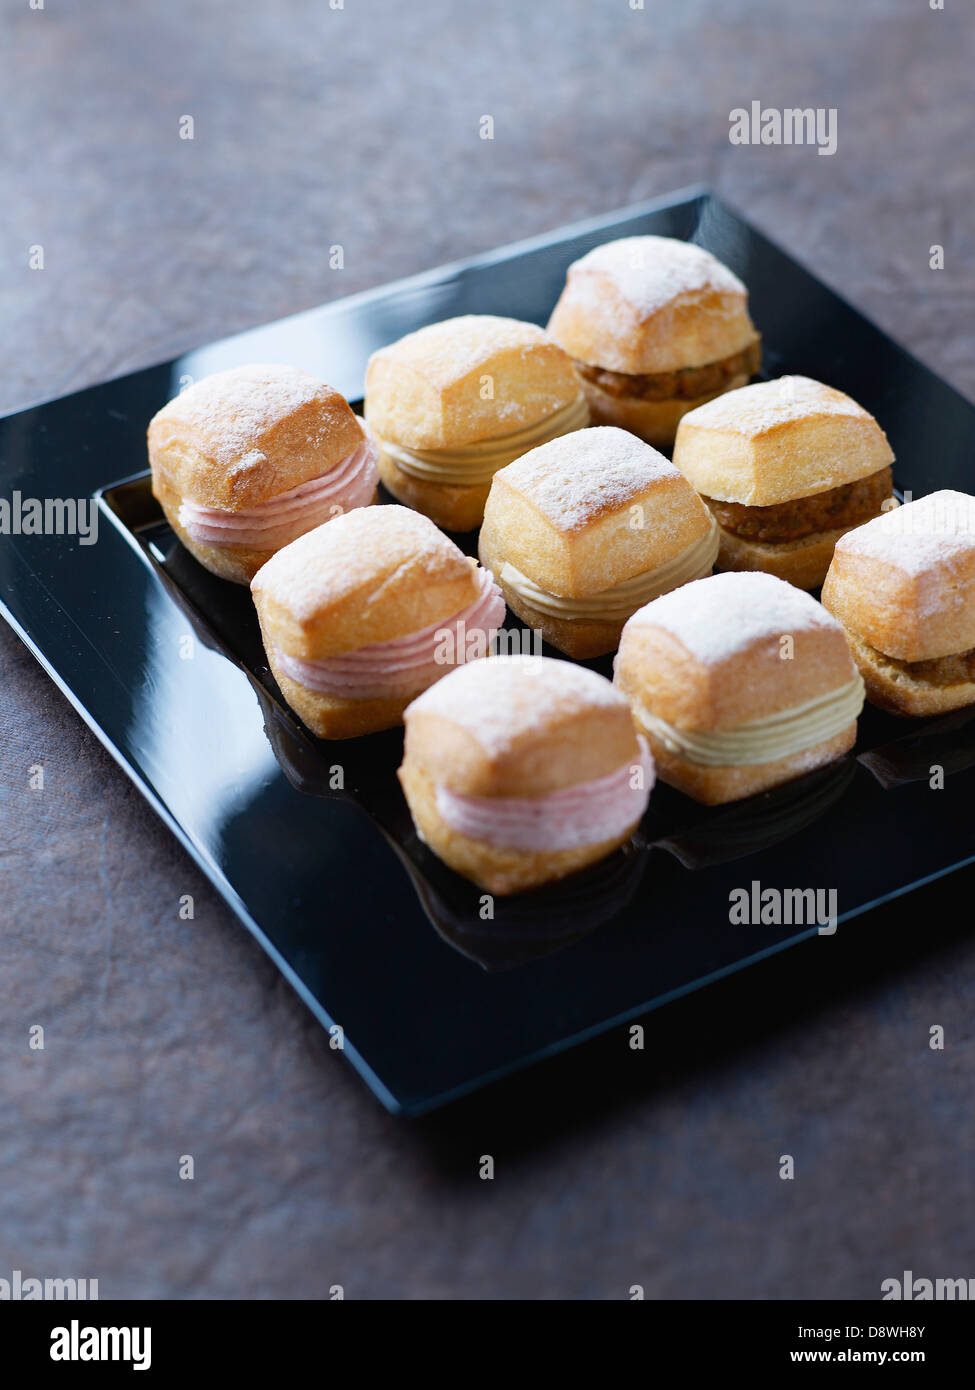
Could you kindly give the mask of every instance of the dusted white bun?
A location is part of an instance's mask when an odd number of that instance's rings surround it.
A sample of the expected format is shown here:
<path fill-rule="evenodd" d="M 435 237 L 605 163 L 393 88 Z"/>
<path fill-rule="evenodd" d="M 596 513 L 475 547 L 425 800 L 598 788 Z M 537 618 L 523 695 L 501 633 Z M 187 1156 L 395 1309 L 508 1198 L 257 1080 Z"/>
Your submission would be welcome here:
<path fill-rule="evenodd" d="M 891 465 L 894 457 L 885 435 L 873 416 L 846 394 L 807 377 L 787 376 L 771 381 L 753 383 L 722 395 L 684 416 L 678 429 L 673 458 L 697 492 L 714 499 L 761 507 L 807 497 L 865 478 Z"/>
<path fill-rule="evenodd" d="M 747 290 L 740 280 L 714 256 L 695 244 L 663 237 L 644 236 L 621 239 L 600 245 L 569 267 L 566 284 L 549 321 L 548 332 L 571 357 L 594 366 L 631 375 L 655 374 L 708 364 L 741 352 L 757 337 L 747 309 Z"/>

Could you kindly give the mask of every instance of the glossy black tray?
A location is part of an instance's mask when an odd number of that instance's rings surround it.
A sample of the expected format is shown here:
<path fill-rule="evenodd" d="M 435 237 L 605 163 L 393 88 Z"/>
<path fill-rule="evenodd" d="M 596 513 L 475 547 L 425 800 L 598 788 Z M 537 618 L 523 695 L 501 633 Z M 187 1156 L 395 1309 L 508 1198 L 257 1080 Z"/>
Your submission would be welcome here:
<path fill-rule="evenodd" d="M 837 889 L 840 920 L 974 860 L 975 714 L 909 724 L 867 709 L 854 755 L 816 774 L 737 806 L 708 810 L 661 786 L 630 850 L 561 885 L 498 903 L 494 922 L 480 921 L 478 890 L 440 864 L 416 839 L 394 774 L 403 742 L 398 731 L 341 744 L 317 742 L 284 705 L 266 666 L 248 593 L 208 575 L 177 545 L 150 495 L 145 476 L 145 423 L 189 377 L 250 360 L 289 361 L 318 372 L 355 401 L 372 350 L 429 321 L 464 312 L 493 312 L 545 323 L 569 262 L 602 240 L 647 231 L 699 240 L 747 281 L 769 373 L 801 372 L 845 389 L 879 417 L 897 454 L 895 477 L 900 489 L 969 488 L 975 408 L 714 197 L 692 190 L 326 306 L 0 421 L 0 497 L 100 497 L 99 542 L 86 547 L 67 536 L 0 536 L 0 600 L 6 617 L 325 1026 L 342 1026 L 346 1054 L 387 1107 L 415 1114 L 816 933 L 816 928 L 730 925 L 729 893 L 744 886 Z M 934 763 L 947 772 L 943 791 L 928 786 Z M 808 949 L 830 950 L 829 936 Z"/>

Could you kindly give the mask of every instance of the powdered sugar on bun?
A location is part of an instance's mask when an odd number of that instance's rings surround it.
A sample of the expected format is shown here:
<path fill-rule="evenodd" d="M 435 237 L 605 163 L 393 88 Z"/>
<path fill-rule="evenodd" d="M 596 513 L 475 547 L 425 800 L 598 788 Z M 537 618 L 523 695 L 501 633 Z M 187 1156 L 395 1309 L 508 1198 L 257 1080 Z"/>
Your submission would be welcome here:
<path fill-rule="evenodd" d="M 544 330 L 532 323 L 494 315 L 464 315 L 428 325 L 407 335 L 374 354 L 378 358 L 391 358 L 420 372 L 440 389 L 471 373 L 499 352 L 512 349 L 528 354 L 550 345 L 550 340 Z"/>
<path fill-rule="evenodd" d="M 882 561 L 911 576 L 918 576 L 934 566 L 947 564 L 975 551 L 975 497 L 952 490 L 942 490 L 890 510 L 841 537 L 835 548 L 843 554 L 863 556 Z"/>
<path fill-rule="evenodd" d="M 692 427 L 728 430 L 751 436 L 765 433 L 782 425 L 813 416 L 844 416 L 872 421 L 870 414 L 844 393 L 807 377 L 799 376 L 784 376 L 771 381 L 754 383 L 726 393 L 688 413 L 681 422 L 681 429 Z"/>
<path fill-rule="evenodd" d="M 657 236 L 639 236 L 615 240 L 596 247 L 570 266 L 569 277 L 575 281 L 594 271 L 611 281 L 640 317 L 650 317 L 675 300 L 711 292 L 745 296 L 745 286 L 732 271 L 705 249 L 689 242 Z"/>
<path fill-rule="evenodd" d="M 595 517 L 621 509 L 644 494 L 660 478 L 678 479 L 683 476 L 664 456 L 632 434 L 614 427 L 595 427 L 576 431 L 533 449 L 497 474 L 524 496 L 560 531 L 575 531 L 586 527 Z"/>
<path fill-rule="evenodd" d="M 463 728 L 473 736 L 489 756 L 500 756 L 526 736 L 543 732 L 554 720 L 571 717 L 574 713 L 601 708 L 611 712 L 627 706 L 624 698 L 603 676 L 573 663 L 533 656 L 495 656 L 472 662 L 455 670 L 421 695 L 406 711 L 407 724 L 412 713 L 432 713 Z"/>
<path fill-rule="evenodd" d="M 649 626 L 663 629 L 680 642 L 697 660 L 714 665 L 750 648 L 752 644 L 809 629 L 830 629 L 841 632 L 840 625 L 811 595 L 769 574 L 754 572 L 727 572 L 692 582 L 645 605 L 629 620 L 627 627 Z"/>
<path fill-rule="evenodd" d="M 157 419 L 164 419 L 170 413 L 197 430 L 208 440 L 208 450 L 215 462 L 244 471 L 265 459 L 256 446 L 271 427 L 320 397 L 325 398 L 335 394 L 323 382 L 311 374 L 293 366 L 278 364 L 250 364 L 215 373 L 190 386 L 159 412 Z"/>
<path fill-rule="evenodd" d="M 422 587 L 425 578 L 442 581 L 445 573 L 463 577 L 474 565 L 426 516 L 399 506 L 374 506 L 348 512 L 312 530 L 277 552 L 261 569 L 252 584 L 254 593 L 268 593 L 284 601 L 296 622 L 307 622 L 348 596 L 372 589 L 368 604 L 374 609 L 388 603 L 396 582 L 409 572 L 412 587 Z M 472 577 L 470 587 L 477 587 Z"/>
<path fill-rule="evenodd" d="M 486 439 L 498 439 L 542 420 L 581 397 L 581 385 L 569 357 L 541 328 L 534 324 L 492 315 L 466 315 L 430 324 L 373 353 L 366 371 L 366 417 L 382 439 L 413 449 L 454 449 Z"/>

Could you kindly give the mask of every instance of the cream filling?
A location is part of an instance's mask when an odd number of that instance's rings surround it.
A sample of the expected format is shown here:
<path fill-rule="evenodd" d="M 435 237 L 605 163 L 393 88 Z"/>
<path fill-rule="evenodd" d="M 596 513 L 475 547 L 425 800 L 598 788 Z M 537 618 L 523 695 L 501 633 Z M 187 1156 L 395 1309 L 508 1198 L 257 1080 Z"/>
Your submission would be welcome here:
<path fill-rule="evenodd" d="M 379 441 L 383 451 L 404 472 L 421 480 L 447 486 L 472 486 L 489 483 L 497 471 L 540 444 L 588 425 L 589 411 L 585 396 L 580 394 L 575 400 L 539 421 L 512 433 L 480 441 L 455 449 L 429 450 L 412 449 L 384 439 Z"/>
<path fill-rule="evenodd" d="M 639 574 L 592 595 L 571 597 L 556 595 L 540 587 L 509 562 L 504 562 L 499 575 L 500 582 L 531 607 L 546 616 L 562 620 L 623 623 L 642 606 L 661 595 L 707 574 L 717 557 L 720 540 L 718 524 L 712 518 L 710 529 L 683 551 L 655 569 Z"/>
<path fill-rule="evenodd" d="M 851 682 L 812 700 L 779 712 L 765 719 L 749 722 L 730 729 L 710 731 L 679 729 L 652 714 L 638 701 L 634 706 L 635 714 L 648 733 L 659 740 L 668 751 L 700 766 L 756 766 L 786 758 L 822 743 L 839 734 L 857 719 L 863 706 L 865 694 L 863 679 L 858 674 Z"/>

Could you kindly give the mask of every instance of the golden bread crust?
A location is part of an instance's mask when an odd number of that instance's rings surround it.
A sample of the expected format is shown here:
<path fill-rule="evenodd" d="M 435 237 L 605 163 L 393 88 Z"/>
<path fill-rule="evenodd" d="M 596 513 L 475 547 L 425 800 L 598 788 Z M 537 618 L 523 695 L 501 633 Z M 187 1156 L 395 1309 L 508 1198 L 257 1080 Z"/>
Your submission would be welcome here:
<path fill-rule="evenodd" d="M 705 365 L 743 351 L 757 335 L 748 313 L 746 288 L 722 263 L 701 248 L 672 238 L 648 237 L 625 238 L 596 248 L 569 267 L 565 286 L 549 320 L 548 331 L 570 356 L 596 367 L 631 375 L 653 374 Z"/>
<path fill-rule="evenodd" d="M 938 684 L 901 669 L 885 660 L 884 655 L 853 631 L 848 631 L 847 636 L 853 655 L 864 681 L 868 700 L 876 706 L 896 714 L 917 717 L 937 715 L 975 703 L 975 682 L 960 681 L 949 684 Z"/>
<path fill-rule="evenodd" d="M 546 724 L 513 738 L 506 748 L 493 752 L 485 749 L 475 731 L 461 723 L 462 711 L 452 718 L 437 713 L 416 709 L 408 718 L 407 759 L 422 766 L 439 783 L 460 794 L 476 796 L 533 796 L 598 779 L 620 768 L 628 759 L 636 761 L 639 752 L 628 708 L 623 700 L 611 708 L 582 706 L 551 710 Z M 488 656 L 485 661 L 496 663 L 504 658 Z"/>
<path fill-rule="evenodd" d="M 234 513 L 261 504 L 333 469 L 363 443 L 363 430 L 344 397 L 332 387 L 298 368 L 274 364 L 254 364 L 214 374 L 194 384 L 164 406 L 149 423 L 147 439 L 154 495 L 171 506 L 174 497 Z"/>
<path fill-rule="evenodd" d="M 717 662 L 702 661 L 668 630 L 632 621 L 625 626 L 615 667 L 615 684 L 635 704 L 642 703 L 659 718 L 678 728 L 717 731 L 768 718 L 778 712 L 805 703 L 849 683 L 857 673 L 844 633 L 838 626 L 797 628 L 779 635 L 792 641 L 787 645 L 774 635 L 747 643 Z"/>
<path fill-rule="evenodd" d="M 365 417 L 380 438 L 399 445 L 422 450 L 451 449 L 516 432 L 569 405 L 580 393 L 580 382 L 570 359 L 538 325 L 487 315 L 468 315 L 431 324 L 372 354 L 366 371 Z"/>
<path fill-rule="evenodd" d="M 893 462 L 893 452 L 880 426 L 870 414 L 844 393 L 808 378 L 795 376 L 748 385 L 721 395 L 682 418 L 677 433 L 673 460 L 700 494 L 719 500 L 753 506 L 772 505 L 819 493 L 879 472 Z"/>
<path fill-rule="evenodd" d="M 439 783 L 460 794 L 479 796 L 535 796 L 604 777 L 640 755 L 626 700 L 602 676 L 571 663 L 539 657 L 494 656 L 459 667 L 425 693 L 407 712 L 406 758 L 421 765 Z"/>
<path fill-rule="evenodd" d="M 498 577 L 502 563 L 509 562 L 545 590 L 564 597 L 592 596 L 635 576 L 657 568 L 708 534 L 712 524 L 708 509 L 679 472 L 656 451 L 622 430 L 593 428 L 576 432 L 536 448 L 495 475 L 485 510 L 480 540 L 482 560 Z"/>
<path fill-rule="evenodd" d="M 823 589 L 823 603 L 848 628 L 881 653 L 906 662 L 932 660 L 975 648 L 975 497 L 945 490 L 915 501 L 847 533 L 837 547 Z M 936 527 L 938 506 L 946 510 L 944 535 Z"/>
<path fill-rule="evenodd" d="M 251 586 L 262 627 L 274 645 L 293 657 L 313 660 L 383 642 L 424 628 L 465 609 L 480 593 L 476 562 L 463 554 L 429 519 L 404 507 L 382 506 L 351 510 L 306 534 L 276 553 L 255 576 Z"/>

